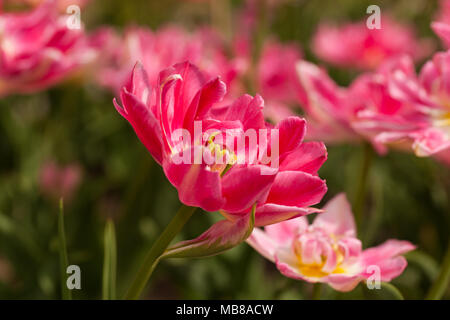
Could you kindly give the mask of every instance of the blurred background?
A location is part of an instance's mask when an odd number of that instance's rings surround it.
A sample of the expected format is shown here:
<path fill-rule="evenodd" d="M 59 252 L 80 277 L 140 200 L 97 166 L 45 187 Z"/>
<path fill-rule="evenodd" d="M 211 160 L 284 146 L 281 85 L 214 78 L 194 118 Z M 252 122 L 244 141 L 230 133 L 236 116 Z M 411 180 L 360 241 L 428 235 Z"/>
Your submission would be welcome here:
<path fill-rule="evenodd" d="M 135 134 L 130 125 L 115 110 L 111 100 L 116 94 L 92 81 L 81 81 L 78 77 L 33 94 L 12 94 L 0 99 L 0 299 L 61 299 L 58 242 L 58 199 L 64 197 L 67 246 L 69 263 L 79 265 L 82 273 L 81 290 L 72 290 L 75 299 L 101 299 L 102 286 L 104 229 L 107 219 L 114 221 L 117 240 L 117 297 L 122 296 L 152 243 L 173 216 L 180 205 L 176 192 Z M 360 232 L 364 247 L 376 245 L 390 238 L 409 240 L 419 247 L 407 256 L 410 266 L 393 282 L 408 299 L 422 299 L 436 276 L 448 242 L 450 226 L 450 173 L 448 168 L 430 158 L 418 158 L 412 154 L 392 151 L 385 156 L 375 156 L 369 173 L 367 203 Z M 310 298 L 313 285 L 283 277 L 273 265 L 244 243 L 221 255 L 200 260 L 174 259 L 163 261 L 157 269 L 145 294 L 148 299 L 299 299 Z M 334 66 L 318 59 L 311 47 L 311 39 L 322 21 L 342 23 L 367 19 L 366 8 L 374 3 L 398 21 L 412 25 L 418 38 L 426 38 L 438 49 L 440 44 L 430 28 L 438 7 L 438 1 L 420 0 L 377 1 L 352 0 L 290 1 L 265 1 L 259 17 L 262 38 L 275 38 L 282 43 L 295 42 L 301 49 L 305 59 L 327 67 L 332 77 L 338 84 L 347 85 L 359 71 Z M 206 1 L 144 0 L 91 0 L 81 10 L 81 19 L 88 32 L 108 24 L 119 32 L 130 25 L 142 26 L 156 30 L 168 24 L 192 30 L 200 26 L 210 25 L 229 36 L 245 31 L 238 20 L 245 7 L 245 1 L 230 1 L 225 12 Z M 326 180 L 329 190 L 319 207 L 333 196 L 344 191 L 353 199 L 364 149 L 360 144 L 328 146 L 329 158 L 320 171 L 320 176 Z M 194 238 L 220 218 L 220 214 L 202 212 L 198 209 L 177 240 Z M 354 291 L 340 294 L 324 287 L 323 298 L 338 299 L 385 299 L 384 292 L 367 291 L 360 284 Z M 22 6 L 12 6 L 14 10 L 22 10 Z M 443 298 L 450 298 L 449 290 Z"/>

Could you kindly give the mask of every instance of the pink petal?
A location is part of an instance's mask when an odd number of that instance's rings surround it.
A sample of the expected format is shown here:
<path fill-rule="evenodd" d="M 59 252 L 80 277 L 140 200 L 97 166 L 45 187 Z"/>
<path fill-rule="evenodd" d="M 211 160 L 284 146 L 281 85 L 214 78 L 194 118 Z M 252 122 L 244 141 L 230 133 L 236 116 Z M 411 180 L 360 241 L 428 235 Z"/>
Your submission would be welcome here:
<path fill-rule="evenodd" d="M 406 259 L 400 256 L 400 255 L 415 249 L 414 245 L 407 241 L 393 240 L 389 240 L 381 245 L 362 251 L 362 260 L 365 270 L 362 275 L 367 278 L 371 275 L 366 272 L 368 267 L 374 265 L 380 267 L 381 277 L 381 281 L 389 281 L 401 274 L 407 265 Z"/>
<path fill-rule="evenodd" d="M 440 22 L 433 22 L 431 25 L 431 27 L 436 34 L 437 34 L 447 47 L 449 47 L 450 45 L 450 25 L 446 23 Z"/>
<path fill-rule="evenodd" d="M 260 226 L 277 225 L 281 222 L 287 220 L 292 219 L 316 212 L 323 212 L 319 209 L 306 207 L 306 208 L 299 207 L 293 206 L 285 206 L 276 204 L 272 204 L 268 203 L 261 206 L 257 207 L 255 221 L 255 226 Z"/>
<path fill-rule="evenodd" d="M 117 110 L 123 117 L 129 121 L 136 133 L 138 137 L 156 161 L 160 164 L 162 163 L 162 135 L 160 125 L 153 114 L 147 106 L 137 99 L 138 98 L 125 90 L 124 89 L 121 94 L 121 99 L 124 106 L 120 106 L 114 98 L 113 102 Z"/>
<path fill-rule="evenodd" d="M 316 175 L 318 170 L 327 159 L 327 153 L 326 148 L 324 144 L 320 142 L 307 142 L 309 143 L 304 143 L 299 147 L 287 155 L 280 164 L 279 171 L 286 171 L 290 170 L 295 171 L 301 171 Z"/>
<path fill-rule="evenodd" d="M 158 88 L 164 88 L 168 80 L 166 79 L 171 79 L 175 77 L 181 78 L 183 81 L 177 81 L 173 90 L 173 96 L 168 97 L 167 102 L 162 104 L 166 108 L 165 104 L 169 103 L 173 103 L 173 118 L 171 122 L 173 123 L 173 129 L 182 127 L 183 122 L 191 102 L 203 86 L 205 82 L 203 74 L 199 71 L 197 67 L 188 62 L 182 62 L 174 65 L 160 72 L 158 82 Z M 162 114 L 161 116 L 167 116 L 166 114 Z M 161 94 L 163 98 L 165 96 Z"/>
<path fill-rule="evenodd" d="M 233 213 L 240 212 L 250 208 L 254 204 L 264 200 L 276 176 L 275 174 L 262 174 L 262 169 L 266 169 L 262 166 L 257 165 L 253 166 L 243 166 L 233 168 L 222 177 L 222 191 L 226 202 L 223 207 L 223 210 Z"/>
<path fill-rule="evenodd" d="M 434 128 L 430 128 L 418 133 L 417 132 L 413 147 L 414 151 L 417 156 L 427 156 L 438 153 L 450 148 L 450 140 L 448 136 L 445 131 L 440 129 Z"/>
<path fill-rule="evenodd" d="M 131 82 L 127 85 L 127 90 L 137 97 L 137 99 L 141 101 L 144 105 L 148 106 L 148 103 L 151 91 L 151 87 L 150 87 L 147 74 L 141 62 L 137 62 L 134 67 L 131 77 Z"/>
<path fill-rule="evenodd" d="M 180 201 L 187 205 L 199 207 L 207 211 L 217 211 L 224 205 L 225 201 L 222 195 L 220 176 L 218 172 L 208 170 L 204 160 L 201 164 L 183 164 L 185 163 L 175 164 L 172 160 L 174 156 L 164 158 L 163 166 L 165 174 L 171 183 L 177 188 Z M 191 147 L 187 152 L 193 155 L 196 151 L 201 153 L 201 147 Z M 178 154 L 181 160 L 183 154 Z"/>
<path fill-rule="evenodd" d="M 186 113 L 184 120 L 184 127 L 189 128 L 193 126 L 193 122 L 198 118 L 203 118 L 215 103 L 220 102 L 223 98 L 226 92 L 226 84 L 217 78 L 205 84 L 197 93 L 191 103 Z"/>
<path fill-rule="evenodd" d="M 325 230 L 331 234 L 352 237 L 356 237 L 356 228 L 353 216 L 350 205 L 344 193 L 341 193 L 336 196 L 327 203 L 323 209 L 324 213 L 321 214 L 316 217 L 313 223 L 314 226 Z"/>
<path fill-rule="evenodd" d="M 325 282 L 330 285 L 333 289 L 338 290 L 336 291 L 347 292 L 353 290 L 358 284 L 361 280 L 361 277 L 358 275 L 336 274 L 332 274 L 327 276 L 323 279 L 323 282 Z"/>
<path fill-rule="evenodd" d="M 250 237 L 245 241 L 263 256 L 274 263 L 275 261 L 274 255 L 278 244 L 265 232 L 259 228 L 255 228 L 252 233 Z"/>
<path fill-rule="evenodd" d="M 298 117 L 289 117 L 279 123 L 276 128 L 279 130 L 279 151 L 280 157 L 294 150 L 299 147 L 303 140 L 304 136 L 306 132 L 306 121 Z"/>
<path fill-rule="evenodd" d="M 227 120 L 240 120 L 243 125 L 244 130 L 250 129 L 256 129 L 254 130 L 265 128 L 265 121 L 263 116 L 262 109 L 264 105 L 264 101 L 258 94 L 254 97 L 246 94 L 246 95 L 241 96 L 237 99 L 228 107 L 226 109 L 225 113 L 219 118 L 224 121 Z"/>
<path fill-rule="evenodd" d="M 278 173 L 273 184 L 266 202 L 280 205 L 304 207 L 316 204 L 320 201 L 327 190 L 325 182 L 317 177 L 304 172 L 292 171 L 284 171 Z"/>
<path fill-rule="evenodd" d="M 308 220 L 304 217 L 299 217 L 294 219 L 288 220 L 278 223 L 266 226 L 265 231 L 268 237 L 269 237 L 279 246 L 290 246 L 293 241 L 295 236 L 300 232 L 304 230 L 308 227 Z"/>

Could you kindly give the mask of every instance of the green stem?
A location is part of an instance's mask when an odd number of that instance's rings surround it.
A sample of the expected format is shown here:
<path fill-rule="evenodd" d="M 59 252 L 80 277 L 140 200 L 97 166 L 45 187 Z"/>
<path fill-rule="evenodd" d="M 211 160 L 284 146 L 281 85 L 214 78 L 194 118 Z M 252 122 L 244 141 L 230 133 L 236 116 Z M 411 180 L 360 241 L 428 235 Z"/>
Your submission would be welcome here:
<path fill-rule="evenodd" d="M 363 146 L 363 156 L 357 185 L 356 194 L 353 206 L 353 210 L 355 217 L 356 224 L 359 230 L 361 223 L 364 207 L 366 200 L 368 180 L 369 173 L 372 161 L 373 155 L 373 150 L 371 145 L 366 142 Z"/>
<path fill-rule="evenodd" d="M 320 300 L 321 295 L 322 291 L 322 283 L 316 283 L 313 285 L 313 289 L 311 299 L 314 300 Z"/>
<path fill-rule="evenodd" d="M 116 239 L 115 232 L 114 222 L 109 219 L 106 223 L 104 234 L 104 254 L 103 275 L 103 279 L 102 294 L 103 300 L 110 300 L 115 299 L 116 295 L 116 279 L 117 257 Z"/>
<path fill-rule="evenodd" d="M 225 37 L 227 41 L 230 41 L 232 37 L 232 27 L 231 4 L 231 0 L 222 0 L 218 1 L 214 0 L 210 2 L 210 14 L 211 24 L 217 28 L 217 30 L 221 32 Z"/>
<path fill-rule="evenodd" d="M 153 245 L 150 250 L 134 281 L 125 296 L 125 299 L 130 300 L 135 300 L 139 298 L 147 283 L 152 273 L 159 261 L 161 256 L 174 238 L 181 230 L 186 223 L 190 218 L 197 208 L 195 207 L 190 207 L 183 205 L 182 206 L 160 236 Z"/>
<path fill-rule="evenodd" d="M 71 291 L 68 289 L 66 281 L 67 274 L 66 272 L 68 265 L 68 258 L 66 240 L 64 226 L 64 210 L 63 199 L 60 199 L 59 208 L 58 230 L 59 240 L 60 265 L 61 286 L 63 300 L 71 300 L 72 296 Z"/>
<path fill-rule="evenodd" d="M 389 283 L 385 282 L 381 282 L 381 287 L 382 289 L 390 292 L 390 293 L 394 298 L 394 300 L 404 300 L 404 298 L 400 290 L 393 285 Z"/>
<path fill-rule="evenodd" d="M 441 299 L 445 292 L 448 287 L 450 279 L 450 240 L 448 246 L 448 247 L 438 276 L 432 286 L 426 297 L 427 300 L 437 300 Z"/>

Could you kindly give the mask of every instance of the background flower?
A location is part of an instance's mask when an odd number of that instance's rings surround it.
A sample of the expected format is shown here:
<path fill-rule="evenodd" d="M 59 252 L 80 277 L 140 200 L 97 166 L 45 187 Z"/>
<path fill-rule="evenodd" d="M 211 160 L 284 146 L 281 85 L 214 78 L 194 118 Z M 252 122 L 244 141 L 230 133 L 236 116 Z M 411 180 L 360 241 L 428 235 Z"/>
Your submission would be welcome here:
<path fill-rule="evenodd" d="M 13 93 L 26 93 L 44 89 L 72 76 L 79 72 L 89 64 L 93 63 L 97 57 L 98 49 L 85 34 L 82 29 L 69 29 L 66 24 L 67 16 L 59 14 L 54 5 L 53 1 L 45 1 L 39 6 L 29 12 L 17 13 L 6 13 L 0 14 L 0 95 L 4 96 Z"/>
<path fill-rule="evenodd" d="M 384 60 L 390 58 L 403 54 L 409 54 L 417 60 L 423 58 L 430 53 L 430 43 L 425 41 L 420 42 L 416 37 L 411 27 L 402 25 L 394 21 L 389 17 L 385 15 L 380 17 L 381 25 L 381 29 L 369 29 L 366 24 L 366 20 L 355 23 L 351 23 L 341 26 L 320 25 L 314 38 L 313 49 L 317 56 L 326 61 L 339 66 L 363 69 L 373 69 L 380 65 Z"/>
<path fill-rule="evenodd" d="M 318 214 L 310 226 L 307 220 L 303 217 L 283 222 L 266 227 L 264 232 L 260 229 L 255 229 L 247 242 L 261 254 L 276 264 L 279 271 L 285 276 L 314 283 L 319 282 L 327 283 L 337 291 L 352 291 L 360 281 L 364 281 L 373 276 L 373 267 L 377 267 L 379 277 L 378 281 L 390 281 L 401 274 L 407 265 L 406 259 L 400 255 L 416 248 L 412 244 L 406 241 L 390 240 L 377 247 L 363 250 L 361 242 L 356 236 L 356 230 L 350 205 L 344 194 L 340 194 L 328 202 L 323 209 L 323 213 Z"/>

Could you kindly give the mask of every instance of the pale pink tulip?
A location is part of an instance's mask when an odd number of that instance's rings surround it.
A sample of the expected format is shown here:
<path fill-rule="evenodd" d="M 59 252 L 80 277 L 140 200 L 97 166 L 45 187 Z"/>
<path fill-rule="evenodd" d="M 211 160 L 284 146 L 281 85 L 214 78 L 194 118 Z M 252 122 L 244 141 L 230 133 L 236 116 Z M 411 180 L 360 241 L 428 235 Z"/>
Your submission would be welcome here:
<path fill-rule="evenodd" d="M 325 61 L 339 66 L 362 69 L 373 69 L 380 65 L 384 60 L 403 54 L 410 54 L 416 59 L 420 59 L 429 54 L 432 45 L 427 41 L 418 41 L 411 27 L 399 24 L 386 16 L 381 16 L 381 29 L 369 29 L 366 24 L 366 20 L 355 23 L 351 23 L 341 26 L 320 25 L 313 41 L 313 47 L 315 54 Z"/>
<path fill-rule="evenodd" d="M 274 263 L 282 274 L 288 277 L 313 283 L 326 283 L 336 290 L 341 291 L 349 291 L 354 289 L 359 282 L 369 279 L 387 282 L 399 276 L 407 266 L 407 260 L 401 255 L 414 249 L 414 245 L 407 241 L 389 240 L 378 246 L 363 250 L 361 242 L 356 236 L 356 230 L 350 206 L 344 194 L 340 194 L 328 202 L 323 213 L 319 213 L 311 225 L 304 216 L 265 227 L 264 231 L 256 227 L 247 242 L 262 255 Z"/>
<path fill-rule="evenodd" d="M 53 200 L 58 200 L 62 198 L 66 201 L 71 201 L 82 179 L 82 171 L 79 165 L 75 163 L 63 166 L 57 164 L 51 161 L 49 161 L 42 166 L 40 170 L 39 182 L 39 186 L 43 194 L 44 194 Z"/>
<path fill-rule="evenodd" d="M 95 61 L 99 49 L 90 44 L 92 40 L 84 35 L 83 29 L 68 29 L 67 24 L 67 17 L 58 14 L 53 1 L 46 1 L 31 12 L 21 13 L 6 13 L 0 14 L 0 96 L 15 93 L 25 93 L 43 89 L 53 85 L 73 75 L 89 64 Z"/>

